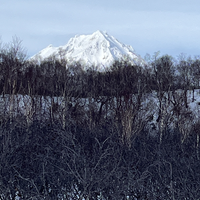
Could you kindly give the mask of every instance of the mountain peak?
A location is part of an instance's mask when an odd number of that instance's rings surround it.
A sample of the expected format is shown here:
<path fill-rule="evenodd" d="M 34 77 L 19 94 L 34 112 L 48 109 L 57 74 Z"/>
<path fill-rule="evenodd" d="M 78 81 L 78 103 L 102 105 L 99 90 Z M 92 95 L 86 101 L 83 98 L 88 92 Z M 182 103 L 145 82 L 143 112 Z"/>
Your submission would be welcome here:
<path fill-rule="evenodd" d="M 58 59 L 60 59 L 60 51 L 64 51 L 64 57 L 67 61 L 68 64 L 73 64 L 73 62 L 79 62 L 82 66 L 86 67 L 95 66 L 101 70 L 102 70 L 102 67 L 110 67 L 115 60 L 128 59 L 131 63 L 144 64 L 144 60 L 140 56 L 136 54 L 131 46 L 120 43 L 118 40 L 111 36 L 105 31 L 98 30 L 90 35 L 77 35 L 69 40 L 69 41 L 66 45 L 58 47 L 54 47 L 50 45 L 31 58 L 32 59 L 40 58 L 40 60 L 44 60 L 49 58 L 53 56 Z"/>
<path fill-rule="evenodd" d="M 108 33 L 105 31 L 98 30 L 93 33 L 91 34 L 94 35 L 104 35 Z"/>
<path fill-rule="evenodd" d="M 96 31 L 91 35 L 97 34 L 102 35 L 104 34 L 104 32 L 100 30 L 98 30 Z"/>

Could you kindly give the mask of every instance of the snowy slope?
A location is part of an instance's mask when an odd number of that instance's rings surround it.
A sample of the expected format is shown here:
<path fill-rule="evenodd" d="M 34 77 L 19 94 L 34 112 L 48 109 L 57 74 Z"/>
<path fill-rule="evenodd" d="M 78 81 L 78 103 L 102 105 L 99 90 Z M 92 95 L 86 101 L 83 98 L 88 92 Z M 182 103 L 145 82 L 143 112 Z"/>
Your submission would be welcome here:
<path fill-rule="evenodd" d="M 80 62 L 84 66 L 95 66 L 101 69 L 104 67 L 108 67 L 116 60 L 127 59 L 131 61 L 129 62 L 140 64 L 145 64 L 144 60 L 138 55 L 134 51 L 132 47 L 121 43 L 112 36 L 111 36 L 105 32 L 97 31 L 90 35 L 77 35 L 73 38 L 71 38 L 67 44 L 63 46 L 58 47 L 54 47 L 51 45 L 42 50 L 37 54 L 30 58 L 32 59 L 43 60 L 47 59 L 53 56 L 58 59 L 63 58 L 67 60 L 68 64 L 75 62 Z"/>

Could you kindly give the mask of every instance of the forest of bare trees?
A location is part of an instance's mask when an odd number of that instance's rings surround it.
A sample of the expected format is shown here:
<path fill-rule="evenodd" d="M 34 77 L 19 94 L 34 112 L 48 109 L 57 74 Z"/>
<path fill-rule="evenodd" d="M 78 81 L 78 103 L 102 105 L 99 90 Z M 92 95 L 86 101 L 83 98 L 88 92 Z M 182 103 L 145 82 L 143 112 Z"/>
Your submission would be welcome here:
<path fill-rule="evenodd" d="M 27 60 L 25 52 L 19 39 L 15 38 L 10 44 L 1 45 L 0 56 L 0 200 L 12 199 L 53 200 L 57 199 L 68 200 L 78 199 L 92 200 L 159 199 L 192 199 L 196 200 L 200 198 L 199 137 L 200 133 L 199 108 L 200 102 L 196 102 L 195 114 L 190 106 L 199 95 L 200 59 L 181 56 L 176 60 L 169 55 L 161 56 L 155 55 L 143 66 L 132 65 L 128 62 L 116 61 L 109 70 L 101 72 L 97 71 L 93 68 L 84 71 L 78 62 L 66 68 L 66 62 L 62 60 L 57 60 L 53 57 L 41 62 Z"/>

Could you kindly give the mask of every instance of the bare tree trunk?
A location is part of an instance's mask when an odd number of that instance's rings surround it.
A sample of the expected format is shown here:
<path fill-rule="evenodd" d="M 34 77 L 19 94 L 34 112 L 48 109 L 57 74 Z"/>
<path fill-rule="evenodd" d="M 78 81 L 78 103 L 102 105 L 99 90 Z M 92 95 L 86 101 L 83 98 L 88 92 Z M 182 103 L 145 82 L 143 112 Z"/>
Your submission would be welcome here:
<path fill-rule="evenodd" d="M 199 161 L 199 131 L 197 134 L 197 141 L 196 150 L 197 158 Z"/>

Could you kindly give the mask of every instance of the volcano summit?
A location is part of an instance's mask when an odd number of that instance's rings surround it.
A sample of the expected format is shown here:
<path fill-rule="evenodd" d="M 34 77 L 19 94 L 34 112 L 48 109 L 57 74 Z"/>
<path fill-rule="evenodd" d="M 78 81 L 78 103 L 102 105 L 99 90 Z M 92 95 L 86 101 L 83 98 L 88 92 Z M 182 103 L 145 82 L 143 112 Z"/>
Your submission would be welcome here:
<path fill-rule="evenodd" d="M 47 60 L 52 57 L 59 59 L 63 58 L 67 61 L 67 65 L 74 64 L 72 63 L 79 62 L 84 68 L 94 66 L 101 70 L 102 69 L 111 66 L 115 60 L 125 60 L 130 62 L 134 64 L 144 64 L 145 62 L 140 56 L 136 54 L 134 50 L 131 46 L 120 43 L 119 41 L 105 32 L 97 31 L 90 35 L 77 35 L 69 40 L 69 41 L 66 45 L 58 47 L 54 47 L 51 45 L 42 50 L 37 54 L 32 57 L 31 56 L 31 60 L 35 60 L 35 59 L 40 61 Z"/>

